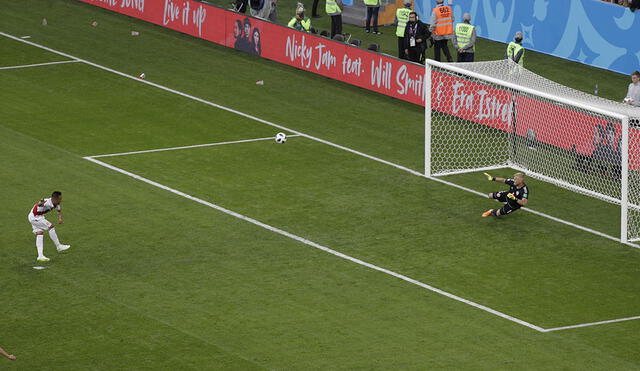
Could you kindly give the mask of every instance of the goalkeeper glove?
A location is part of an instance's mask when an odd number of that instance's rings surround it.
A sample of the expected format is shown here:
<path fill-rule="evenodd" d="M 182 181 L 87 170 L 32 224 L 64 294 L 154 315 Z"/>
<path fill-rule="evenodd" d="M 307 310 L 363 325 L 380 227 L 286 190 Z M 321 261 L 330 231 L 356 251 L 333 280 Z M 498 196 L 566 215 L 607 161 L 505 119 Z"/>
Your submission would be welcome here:
<path fill-rule="evenodd" d="M 496 179 L 489 174 L 485 172 L 484 174 L 487 178 L 489 181 L 493 181 Z"/>
<path fill-rule="evenodd" d="M 509 193 L 508 192 L 507 197 L 512 200 L 516 200 L 516 198 L 514 194 L 513 193 Z"/>

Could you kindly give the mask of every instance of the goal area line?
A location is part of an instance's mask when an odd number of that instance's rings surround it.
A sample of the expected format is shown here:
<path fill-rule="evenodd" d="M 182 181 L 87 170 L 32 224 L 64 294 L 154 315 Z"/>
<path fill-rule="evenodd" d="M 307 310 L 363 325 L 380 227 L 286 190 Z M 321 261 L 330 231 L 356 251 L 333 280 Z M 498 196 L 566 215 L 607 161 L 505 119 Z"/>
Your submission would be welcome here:
<path fill-rule="evenodd" d="M 84 159 L 109 169 L 188 199 L 269 230 L 341 258 L 383 273 L 390 275 L 449 298 L 542 333 L 580 327 L 585 327 L 625 320 L 640 319 L 640 316 L 601 322 L 596 322 L 546 329 L 498 311 L 447 292 L 395 272 L 374 265 L 331 249 L 296 235 L 274 227 L 238 213 L 145 178 L 88 156 Z M 465 191 L 484 196 L 482 193 L 438 178 L 426 176 L 422 173 L 406 167 L 326 140 L 312 136 L 236 110 L 167 87 L 147 80 L 143 80 L 136 77 L 71 55 L 0 31 L 0 35 L 83 63 L 162 90 L 253 120 L 338 149 L 388 165 L 412 174 L 455 187 Z M 596 235 L 620 242 L 618 239 L 582 226 L 526 208 L 524 210 Z M 639 249 L 639 245 L 624 243 Z"/>
<path fill-rule="evenodd" d="M 262 138 L 242 139 L 244 140 L 229 141 L 217 142 L 201 144 L 162 148 L 134 151 L 105 154 L 87 156 L 84 158 L 100 158 L 121 156 L 130 155 L 149 153 L 169 151 L 199 148 L 233 144 L 248 143 L 253 142 L 270 140 L 274 140 L 274 137 L 260 137 Z M 293 134 L 291 135 L 287 135 L 287 138 L 298 137 L 301 135 Z"/>

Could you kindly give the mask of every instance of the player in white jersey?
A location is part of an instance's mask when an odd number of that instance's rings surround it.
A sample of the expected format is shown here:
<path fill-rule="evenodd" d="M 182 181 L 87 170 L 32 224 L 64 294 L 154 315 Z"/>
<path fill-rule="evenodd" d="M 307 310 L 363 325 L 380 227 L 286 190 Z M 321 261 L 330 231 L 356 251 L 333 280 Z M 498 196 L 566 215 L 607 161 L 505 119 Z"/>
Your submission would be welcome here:
<path fill-rule="evenodd" d="M 52 193 L 51 198 L 46 198 L 42 199 L 32 207 L 28 215 L 28 219 L 32 226 L 33 233 L 36 235 L 36 245 L 38 256 L 36 261 L 45 262 L 51 260 L 43 255 L 44 239 L 44 232 L 48 231 L 50 237 L 56 246 L 58 252 L 65 251 L 71 247 L 68 245 L 64 245 L 60 243 L 54 227 L 45 217 L 45 214 L 54 209 L 56 209 L 58 216 L 58 224 L 63 224 L 62 213 L 60 205 L 62 201 L 62 194 L 58 190 Z"/>

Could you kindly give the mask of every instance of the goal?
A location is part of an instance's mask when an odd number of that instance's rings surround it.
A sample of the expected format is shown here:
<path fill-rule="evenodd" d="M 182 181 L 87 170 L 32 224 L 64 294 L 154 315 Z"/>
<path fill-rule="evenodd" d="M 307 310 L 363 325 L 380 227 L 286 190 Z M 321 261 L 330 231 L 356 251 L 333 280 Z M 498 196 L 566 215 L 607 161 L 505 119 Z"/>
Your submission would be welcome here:
<path fill-rule="evenodd" d="M 561 85 L 537 75 L 508 60 L 485 62 L 448 64 L 427 60 L 425 84 L 425 176 L 440 176 L 508 167 L 525 173 L 529 176 L 620 206 L 620 239 L 624 242 L 640 240 L 640 109 L 581 92 Z"/>

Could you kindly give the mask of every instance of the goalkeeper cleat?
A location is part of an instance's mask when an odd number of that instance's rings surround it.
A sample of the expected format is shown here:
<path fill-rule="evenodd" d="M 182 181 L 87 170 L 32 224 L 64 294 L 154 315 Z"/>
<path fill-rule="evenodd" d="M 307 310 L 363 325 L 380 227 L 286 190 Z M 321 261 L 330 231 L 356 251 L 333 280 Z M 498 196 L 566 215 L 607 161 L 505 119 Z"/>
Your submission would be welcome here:
<path fill-rule="evenodd" d="M 487 217 L 491 215 L 493 211 L 493 209 L 489 209 L 491 210 L 488 210 L 482 214 L 482 217 Z"/>
<path fill-rule="evenodd" d="M 489 181 L 493 181 L 494 178 L 489 174 L 485 172 L 484 173 L 484 174 L 487 178 Z"/>
<path fill-rule="evenodd" d="M 57 247 L 57 251 L 60 252 L 62 252 L 68 250 L 70 247 L 70 245 L 60 245 Z"/>

